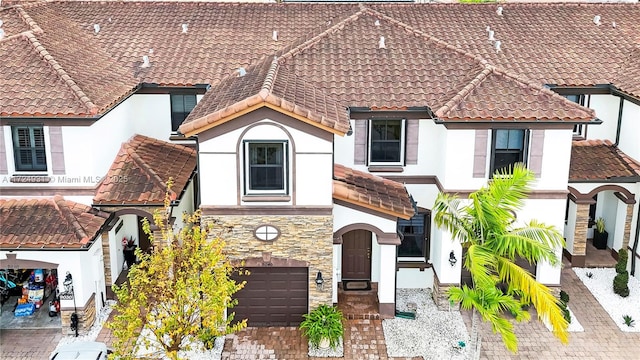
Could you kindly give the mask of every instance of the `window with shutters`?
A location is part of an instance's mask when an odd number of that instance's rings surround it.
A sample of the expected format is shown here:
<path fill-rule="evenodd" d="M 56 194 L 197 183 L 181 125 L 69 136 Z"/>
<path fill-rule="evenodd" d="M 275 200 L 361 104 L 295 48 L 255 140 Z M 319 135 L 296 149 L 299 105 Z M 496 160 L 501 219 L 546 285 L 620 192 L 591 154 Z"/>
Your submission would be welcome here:
<path fill-rule="evenodd" d="M 15 162 L 15 167 L 16 171 L 47 171 L 45 141 L 44 130 L 42 126 L 12 126 L 13 147 Z"/>
<path fill-rule="evenodd" d="M 171 113 L 172 131 L 177 132 L 178 128 L 183 122 L 195 106 L 197 102 L 196 98 L 196 94 L 170 94 L 171 102 Z"/>
<path fill-rule="evenodd" d="M 528 131 L 523 129 L 497 129 L 492 131 L 492 146 L 491 169 L 491 175 L 495 174 L 496 171 L 502 171 L 511 167 L 518 162 L 526 163 L 526 148 L 528 135 Z"/>
<path fill-rule="evenodd" d="M 403 165 L 404 161 L 405 141 L 405 120 L 401 119 L 393 120 L 374 120 L 369 121 L 369 165 Z"/>
<path fill-rule="evenodd" d="M 247 141 L 244 143 L 245 155 L 245 194 L 250 195 L 282 195 L 287 194 L 287 156 L 288 150 L 287 141 Z"/>

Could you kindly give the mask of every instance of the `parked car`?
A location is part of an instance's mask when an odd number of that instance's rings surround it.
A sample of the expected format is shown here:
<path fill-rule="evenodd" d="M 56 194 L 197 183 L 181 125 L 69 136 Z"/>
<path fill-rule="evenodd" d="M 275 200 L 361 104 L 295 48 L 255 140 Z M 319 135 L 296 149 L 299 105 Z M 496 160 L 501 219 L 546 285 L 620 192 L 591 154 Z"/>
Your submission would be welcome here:
<path fill-rule="evenodd" d="M 72 359 L 77 360 L 107 360 L 107 355 L 111 353 L 111 352 L 103 342 L 91 342 L 87 341 L 85 342 L 78 342 L 66 344 L 59 347 L 50 355 L 50 360 L 68 360 Z"/>

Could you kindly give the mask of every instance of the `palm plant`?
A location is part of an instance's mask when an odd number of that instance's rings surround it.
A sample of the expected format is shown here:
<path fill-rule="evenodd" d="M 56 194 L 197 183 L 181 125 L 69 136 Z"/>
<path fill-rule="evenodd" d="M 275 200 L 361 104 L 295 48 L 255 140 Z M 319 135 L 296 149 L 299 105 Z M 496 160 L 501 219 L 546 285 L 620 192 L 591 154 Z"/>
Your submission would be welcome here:
<path fill-rule="evenodd" d="M 513 325 L 505 315 L 513 314 L 517 321 L 530 320 L 530 314 L 522 306 L 523 298 L 536 308 L 539 319 L 550 322 L 554 334 L 563 344 L 568 342 L 567 323 L 559 306 L 559 301 L 546 286 L 536 281 L 533 275 L 515 263 L 516 258 L 522 258 L 533 264 L 542 261 L 558 266 L 559 260 L 555 251 L 565 243 L 563 237 L 555 228 L 533 220 L 521 227 L 515 227 L 516 211 L 522 208 L 535 176 L 521 164 L 516 164 L 512 169 L 498 172 L 487 186 L 471 194 L 468 201 L 460 199 L 456 196 L 440 193 L 436 200 L 434 222 L 440 227 L 450 232 L 454 240 L 458 240 L 467 251 L 462 265 L 471 274 L 472 286 L 452 287 L 448 291 L 449 300 L 459 304 L 463 310 L 472 309 L 472 349 L 479 349 L 480 340 L 477 328 L 477 313 L 482 320 L 490 323 L 494 332 L 500 333 L 504 344 L 512 352 L 517 352 L 517 338 L 513 329 Z"/>

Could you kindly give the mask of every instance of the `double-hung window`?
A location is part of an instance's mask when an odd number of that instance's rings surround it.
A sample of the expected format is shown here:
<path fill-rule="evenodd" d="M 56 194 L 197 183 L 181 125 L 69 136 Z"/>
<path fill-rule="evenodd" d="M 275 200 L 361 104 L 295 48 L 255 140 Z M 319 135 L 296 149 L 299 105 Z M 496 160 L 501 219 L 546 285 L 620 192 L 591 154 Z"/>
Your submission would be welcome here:
<path fill-rule="evenodd" d="M 171 106 L 171 115 L 172 131 L 176 132 L 179 127 L 196 105 L 196 94 L 170 94 Z"/>
<path fill-rule="evenodd" d="M 42 126 L 12 126 L 13 147 L 16 171 L 47 171 L 45 141 L 44 130 Z"/>
<path fill-rule="evenodd" d="M 369 121 L 369 165 L 403 165 L 405 148 L 405 120 L 401 119 L 392 119 L 376 120 L 374 119 Z"/>
<path fill-rule="evenodd" d="M 399 219 L 397 223 L 399 233 L 401 237 L 401 243 L 398 247 L 398 259 L 401 261 L 418 261 L 423 262 L 429 259 L 429 236 L 430 230 L 429 226 L 430 218 L 428 213 L 424 212 L 419 212 L 409 220 Z"/>
<path fill-rule="evenodd" d="M 497 171 L 502 171 L 511 168 L 515 163 L 522 162 L 524 163 L 526 158 L 526 148 L 528 132 L 523 129 L 497 129 L 493 131 L 492 148 L 491 171 L 492 176 Z"/>
<path fill-rule="evenodd" d="M 287 185 L 288 175 L 287 168 L 288 146 L 288 141 L 245 141 L 245 193 L 249 195 L 254 194 L 270 195 L 269 194 L 283 195 L 287 194 Z"/>

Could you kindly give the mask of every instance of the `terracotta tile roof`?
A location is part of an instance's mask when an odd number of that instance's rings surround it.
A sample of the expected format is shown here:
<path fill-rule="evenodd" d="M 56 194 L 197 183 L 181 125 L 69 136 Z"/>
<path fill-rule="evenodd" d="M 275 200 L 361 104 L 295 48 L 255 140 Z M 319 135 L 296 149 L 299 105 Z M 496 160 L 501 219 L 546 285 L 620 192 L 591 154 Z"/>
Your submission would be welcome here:
<path fill-rule="evenodd" d="M 99 231 L 109 217 L 107 213 L 98 211 L 88 206 L 64 199 L 61 195 L 52 198 L 30 199 L 0 199 L 0 249 L 76 249 L 86 247 L 98 236 Z"/>
<path fill-rule="evenodd" d="M 640 7 L 630 4 L 499 4 L 505 9 L 502 16 L 496 15 L 497 4 L 302 4 L 154 2 L 46 2 L 1 10 L 11 25 L 6 27 L 12 35 L 0 41 L 0 55 L 9 54 L 25 44 L 15 41 L 14 36 L 27 37 L 37 53 L 32 55 L 25 49 L 18 49 L 29 68 L 23 67 L 9 55 L 10 64 L 0 67 L 1 105 L 0 116 L 58 115 L 90 116 L 95 112 L 99 113 L 125 96 L 139 83 L 179 86 L 210 83 L 213 87 L 239 67 L 258 66 L 263 59 L 279 54 L 283 59 L 278 68 L 345 106 L 400 108 L 411 106 L 428 106 L 434 111 L 449 103 L 456 119 L 473 119 L 479 116 L 504 117 L 504 113 L 513 110 L 510 119 L 526 118 L 576 120 L 581 116 L 575 105 L 558 102 L 559 109 L 534 102 L 547 100 L 545 92 L 526 84 L 590 85 L 614 83 L 624 90 L 636 94 L 637 71 L 626 71 L 629 55 L 640 43 Z M 486 77 L 482 83 L 473 84 L 488 66 L 496 67 L 498 73 L 514 74 L 512 78 Z M 284 100 L 317 112 L 317 108 L 287 97 L 298 92 L 286 87 Z M 495 38 L 501 41 L 501 51 L 497 52 L 487 35 L 486 26 L 495 31 Z M 52 73 L 58 76 L 70 90 L 58 91 L 60 84 L 49 77 Z M 476 88 L 467 98 L 457 97 L 468 85 Z M 149 56 L 150 67 L 141 68 L 143 54 Z M 377 47 L 381 36 L 385 37 L 386 49 Z M 601 16 L 601 25 L 594 25 L 593 15 Z M 34 90 L 45 97 L 27 96 Z M 38 66 L 33 62 L 39 55 L 43 60 Z M 100 32 L 95 33 L 94 24 L 100 25 Z M 522 100 L 513 93 L 526 95 Z M 489 100 L 498 97 L 495 105 Z M 490 108 L 477 109 L 485 104 Z"/>
<path fill-rule="evenodd" d="M 172 198 L 175 199 L 185 189 L 196 167 L 197 157 L 195 150 L 178 144 L 174 144 L 140 135 L 136 135 L 127 142 L 123 144 L 105 177 L 98 186 L 94 200 L 94 205 L 141 204 L 155 204 L 162 205 L 165 197 L 167 181 L 173 177 Z"/>
<path fill-rule="evenodd" d="M 25 20 L 24 16 L 28 16 L 22 8 L 15 7 L 13 8 L 8 8 L 0 9 L 0 19 L 3 23 L 1 28 L 4 30 L 4 34 L 5 38 L 8 38 L 29 30 L 33 30 Z"/>
<path fill-rule="evenodd" d="M 231 76 L 208 91 L 201 101 L 201 105 L 196 108 L 179 128 L 180 132 L 190 136 L 203 130 L 225 122 L 256 107 L 267 106 L 329 131 L 343 135 L 349 130 L 349 118 L 345 107 L 326 95 L 320 90 L 306 83 L 291 72 L 289 68 L 280 66 L 280 60 L 276 58 L 271 61 L 267 59 L 258 64 L 247 69 L 245 74 Z"/>
<path fill-rule="evenodd" d="M 491 64 L 525 76 L 539 84 L 578 85 L 609 84 L 616 76 L 617 70 L 631 50 L 640 42 L 640 7 L 635 4 L 588 4 L 502 3 L 498 4 L 432 4 L 426 5 L 392 4 L 376 4 L 371 7 L 451 44 L 464 51 L 480 56 Z M 488 40 L 487 26 L 494 31 L 494 37 L 501 42 L 501 52 L 495 52 L 494 43 Z M 594 15 L 601 15 L 601 26 L 595 25 Z M 496 10 L 498 6 L 503 6 L 503 15 L 498 17 Z M 611 26 L 614 21 L 617 27 Z"/>
<path fill-rule="evenodd" d="M 239 67 L 247 67 L 267 55 L 272 55 L 295 40 L 315 32 L 317 28 L 353 13 L 358 8 L 356 4 L 327 4 L 320 6 L 310 6 L 306 4 L 183 2 L 130 2 L 108 1 L 104 2 L 79 2 L 75 4 L 64 2 L 45 5 L 67 16 L 80 25 L 83 32 L 91 34 L 97 43 L 133 73 L 140 82 L 176 86 L 200 84 L 215 84 Z M 149 55 L 151 66 L 146 69 L 140 69 L 143 55 Z M 29 9 L 29 13 L 42 11 L 40 5 Z M 98 35 L 94 35 L 94 24 L 99 24 L 101 29 Z M 50 26 L 42 25 L 45 30 L 55 31 L 55 23 Z M 274 29 L 278 32 L 277 41 L 272 38 Z M 183 33 L 182 24 L 187 24 L 187 32 Z"/>
<path fill-rule="evenodd" d="M 410 200 L 408 193 L 403 184 L 376 176 L 360 171 L 349 168 L 339 164 L 334 164 L 333 198 L 339 200 L 359 206 L 404 219 L 410 219 L 414 214 L 414 209 Z"/>
<path fill-rule="evenodd" d="M 640 98 L 640 45 L 638 45 L 634 51 L 629 55 L 625 63 L 620 67 L 617 78 L 614 82 L 617 87 L 621 90 L 636 97 Z"/>
<path fill-rule="evenodd" d="M 491 119 L 497 121 L 574 121 L 582 122 L 596 118 L 594 110 L 575 105 L 570 101 L 554 92 L 523 78 L 488 67 L 446 104 L 435 112 L 439 119 L 448 120 L 478 120 Z"/>
<path fill-rule="evenodd" d="M 572 146 L 569 179 L 570 182 L 593 181 L 603 181 L 628 178 L 634 181 L 640 181 L 640 164 L 625 154 L 616 147 L 608 140 L 586 140 L 582 141 L 573 141 Z"/>

